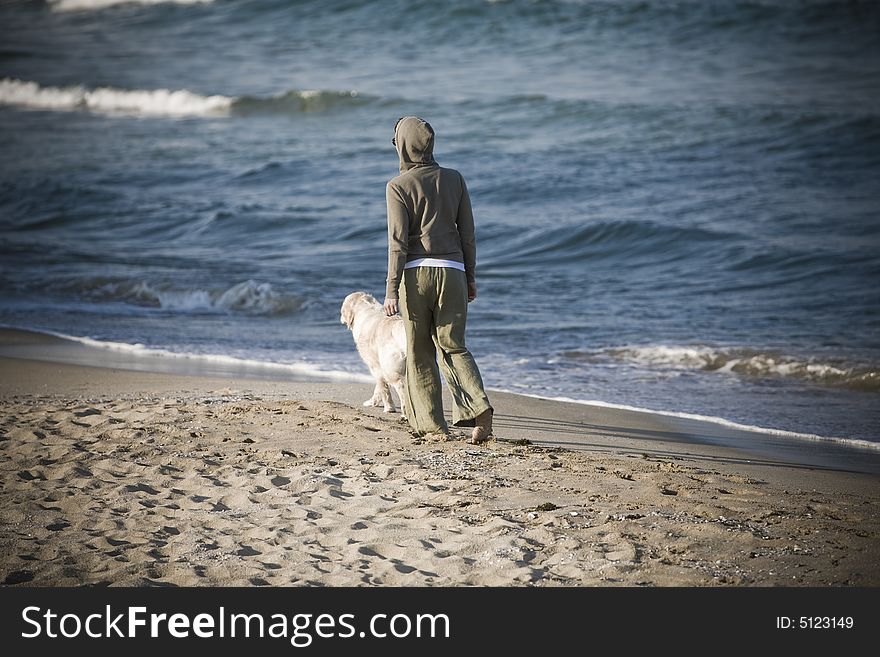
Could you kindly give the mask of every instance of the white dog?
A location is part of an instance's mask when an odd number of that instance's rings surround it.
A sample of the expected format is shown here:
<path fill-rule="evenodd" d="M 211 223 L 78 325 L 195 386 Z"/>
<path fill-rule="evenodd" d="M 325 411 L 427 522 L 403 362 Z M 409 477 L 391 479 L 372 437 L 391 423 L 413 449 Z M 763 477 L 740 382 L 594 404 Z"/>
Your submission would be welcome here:
<path fill-rule="evenodd" d="M 355 292 L 348 295 L 342 303 L 340 321 L 351 330 L 358 352 L 376 380 L 376 386 L 372 397 L 364 402 L 364 406 L 382 406 L 385 413 L 395 412 L 389 385 L 394 387 L 400 400 L 401 414 L 405 417 L 406 411 L 403 393 L 405 381 L 406 363 L 406 340 L 404 323 L 399 315 L 389 317 L 385 315 L 383 307 L 373 296 L 365 292 Z"/>

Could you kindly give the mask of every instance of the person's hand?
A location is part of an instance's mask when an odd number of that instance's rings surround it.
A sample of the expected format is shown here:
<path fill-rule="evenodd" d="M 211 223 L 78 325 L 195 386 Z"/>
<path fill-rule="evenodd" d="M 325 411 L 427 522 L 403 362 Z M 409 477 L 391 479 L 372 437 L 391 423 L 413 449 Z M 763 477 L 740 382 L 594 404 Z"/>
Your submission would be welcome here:
<path fill-rule="evenodd" d="M 468 302 L 473 302 L 477 295 L 477 288 L 475 282 L 468 282 L 467 286 L 468 294 L 468 299 L 467 297 Z"/>
<path fill-rule="evenodd" d="M 398 299 L 392 299 L 386 298 L 383 305 L 386 316 L 392 316 L 397 314 L 399 310 L 398 303 Z"/>

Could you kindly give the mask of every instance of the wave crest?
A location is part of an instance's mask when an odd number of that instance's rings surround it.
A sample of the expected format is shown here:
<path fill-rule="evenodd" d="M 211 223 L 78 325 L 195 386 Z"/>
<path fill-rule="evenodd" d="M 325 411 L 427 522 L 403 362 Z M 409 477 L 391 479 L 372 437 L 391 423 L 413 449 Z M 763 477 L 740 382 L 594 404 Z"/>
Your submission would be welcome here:
<path fill-rule="evenodd" d="M 720 244 L 735 241 L 739 236 L 734 233 L 709 230 L 697 227 L 683 227 L 646 220 L 602 220 L 578 224 L 569 224 L 537 230 L 525 231 L 511 243 L 505 240 L 496 252 L 490 244 L 486 264 L 500 269 L 514 265 L 518 267 L 580 261 L 587 257 L 592 259 L 628 257 L 630 266 L 639 258 L 648 257 L 652 263 L 656 261 L 659 254 L 677 254 L 682 257 L 693 251 L 704 251 L 709 243 L 716 242 Z M 514 264 L 508 257 L 511 251 L 518 253 Z"/>
<path fill-rule="evenodd" d="M 615 348 L 602 350 L 597 352 L 573 351 L 560 354 L 564 358 L 582 361 L 597 362 L 610 359 L 632 365 L 658 369 L 731 373 L 747 377 L 793 379 L 819 384 L 865 391 L 880 392 L 880 367 L 850 363 L 837 359 L 820 360 L 815 358 L 801 358 L 771 351 L 763 351 L 745 348 L 714 348 L 706 346 L 679 346 L 653 345 Z"/>
<path fill-rule="evenodd" d="M 179 289 L 164 285 L 154 284 L 144 281 L 94 281 L 80 287 L 80 293 L 90 300 L 122 302 L 139 306 L 185 313 L 226 313 L 231 312 L 273 316 L 290 314 L 303 307 L 303 299 L 278 293 L 271 284 L 248 280 L 227 288 L 211 289 Z"/>
<path fill-rule="evenodd" d="M 325 90 L 293 90 L 275 96 L 267 97 L 241 96 L 235 99 L 233 110 L 236 115 L 279 113 L 300 113 L 326 111 L 340 106 L 344 107 L 370 100 L 354 90 L 339 91 Z"/>
<path fill-rule="evenodd" d="M 7 78 L 0 81 L 0 104 L 39 109 L 56 110 L 71 110 L 80 109 L 109 114 L 128 114 L 152 116 L 196 116 L 223 115 L 228 113 L 235 99 L 220 95 L 204 96 L 185 90 L 123 90 L 105 87 L 90 90 L 81 86 L 59 87 L 44 87 L 35 82 Z"/>
<path fill-rule="evenodd" d="M 142 5 L 175 4 L 189 5 L 200 4 L 210 4 L 214 0 L 48 0 L 49 5 L 53 10 L 60 11 L 83 11 L 104 9 L 121 5 Z"/>
<path fill-rule="evenodd" d="M 187 116 L 220 116 L 277 113 L 294 113 L 324 111 L 340 106 L 346 106 L 370 100 L 353 90 L 345 91 L 295 90 L 268 97 L 211 95 L 205 96 L 186 90 L 126 90 L 107 87 L 89 89 L 80 85 L 64 87 L 41 86 L 37 82 L 6 78 L 0 80 L 0 104 L 27 108 L 58 111 L 83 110 L 112 115 L 128 115 L 182 117 Z"/>

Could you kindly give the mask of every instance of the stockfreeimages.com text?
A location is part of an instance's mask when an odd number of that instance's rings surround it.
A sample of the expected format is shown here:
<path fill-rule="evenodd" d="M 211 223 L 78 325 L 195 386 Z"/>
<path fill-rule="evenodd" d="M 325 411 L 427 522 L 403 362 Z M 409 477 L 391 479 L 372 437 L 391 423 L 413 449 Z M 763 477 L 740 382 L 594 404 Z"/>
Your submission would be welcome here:
<path fill-rule="evenodd" d="M 26 625 L 20 636 L 24 638 L 117 638 L 160 637 L 187 638 L 192 636 L 200 638 L 271 638 L 288 639 L 294 647 L 307 647 L 317 638 L 403 638 L 407 637 L 428 638 L 450 638 L 450 620 L 446 614 L 373 614 L 360 631 L 354 614 L 317 614 L 303 613 L 293 614 L 230 613 L 222 606 L 214 613 L 198 613 L 193 616 L 185 613 L 149 613 L 145 606 L 131 606 L 120 612 L 114 612 L 109 604 L 102 612 L 85 615 L 69 612 L 61 614 L 34 605 L 22 609 L 22 619 Z"/>

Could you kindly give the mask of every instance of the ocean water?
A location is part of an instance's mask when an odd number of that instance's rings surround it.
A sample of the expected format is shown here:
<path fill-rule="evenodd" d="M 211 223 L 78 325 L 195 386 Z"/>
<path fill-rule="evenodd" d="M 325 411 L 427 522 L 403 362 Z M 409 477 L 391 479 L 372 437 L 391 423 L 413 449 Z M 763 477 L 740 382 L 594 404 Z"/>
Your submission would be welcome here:
<path fill-rule="evenodd" d="M 436 159 L 463 172 L 470 187 L 477 222 L 479 298 L 470 307 L 468 340 L 490 388 L 709 416 L 773 429 L 880 444 L 880 3 L 806 0 L 465 0 L 295 1 L 281 0 L 56 0 L 0 2 L 0 323 L 108 342 L 114 347 L 292 364 L 304 371 L 342 372 L 362 381 L 366 372 L 339 317 L 339 304 L 354 289 L 383 294 L 386 261 L 384 183 L 398 172 L 391 130 L 398 117 L 418 113 L 437 130 Z"/>

